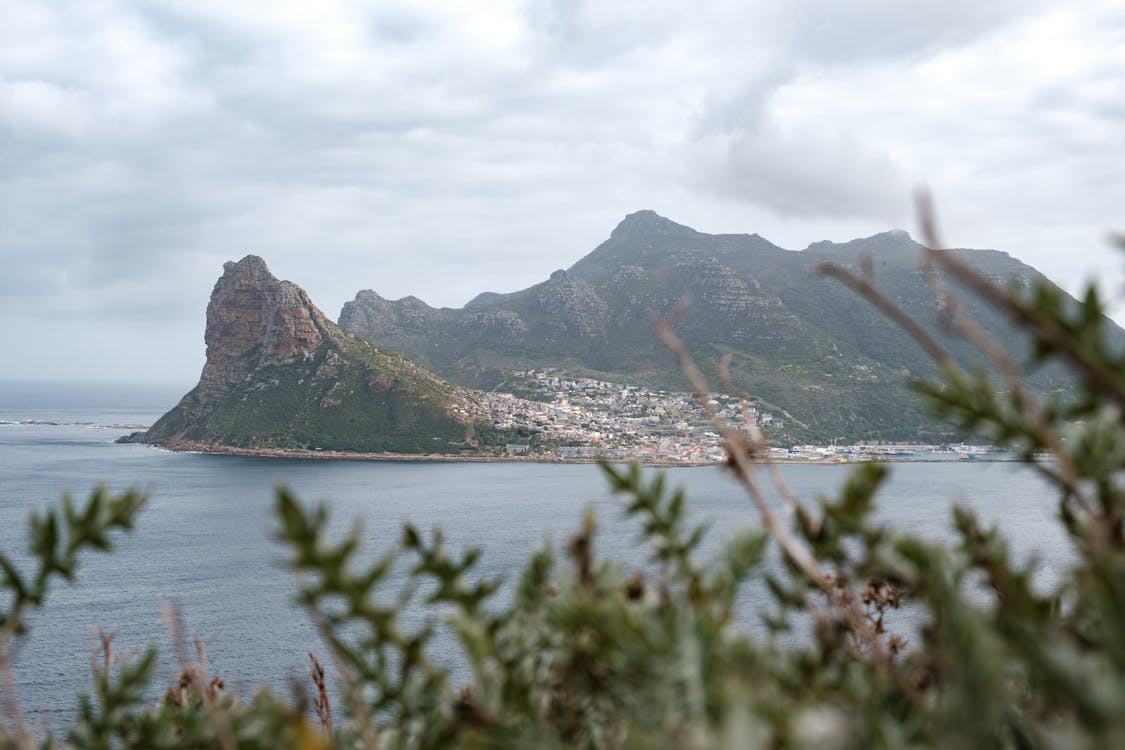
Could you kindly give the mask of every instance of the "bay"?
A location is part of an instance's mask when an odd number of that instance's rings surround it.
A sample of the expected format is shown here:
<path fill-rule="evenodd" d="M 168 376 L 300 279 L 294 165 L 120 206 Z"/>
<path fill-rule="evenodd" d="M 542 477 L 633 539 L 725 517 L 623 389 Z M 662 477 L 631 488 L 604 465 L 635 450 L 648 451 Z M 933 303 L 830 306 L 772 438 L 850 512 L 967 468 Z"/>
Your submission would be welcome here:
<path fill-rule="evenodd" d="M 290 603 L 297 585 L 283 566 L 285 552 L 273 538 L 276 527 L 272 514 L 275 487 L 287 486 L 306 502 L 323 502 L 332 509 L 335 533 L 344 533 L 355 520 L 361 523 L 365 549 L 373 557 L 393 544 L 407 520 L 422 529 L 442 528 L 451 547 L 482 546 L 481 574 L 512 580 L 531 551 L 553 538 L 558 549 L 579 526 L 585 508 L 592 507 L 599 518 L 598 555 L 640 565 L 645 551 L 635 546 L 637 527 L 621 517 L 622 500 L 611 495 L 599 468 L 589 464 L 465 463 L 277 459 L 173 453 L 142 445 L 115 445 L 114 439 L 131 430 L 113 425 L 148 424 L 179 396 L 171 389 L 67 388 L 53 394 L 50 388 L 26 383 L 19 389 L 0 387 L 0 550 L 24 560 L 27 512 L 58 501 L 65 492 L 83 500 L 95 486 L 147 489 L 152 495 L 134 534 L 121 536 L 112 555 L 86 555 L 74 585 L 58 584 L 18 645 L 14 668 L 27 714 L 54 727 L 65 726 L 74 712 L 76 693 L 89 685 L 91 633 L 98 627 L 114 633 L 118 654 L 160 646 L 160 687 L 174 681 L 180 668 L 160 611 L 170 601 L 177 605 L 188 629 L 205 639 L 210 670 L 225 677 L 229 689 L 247 697 L 262 683 L 284 693 L 291 681 L 306 682 L 308 651 L 325 651 L 306 615 Z M 890 483 L 880 497 L 879 514 L 897 528 L 936 538 L 950 538 L 950 504 L 963 501 L 1000 525 L 1021 556 L 1035 555 L 1043 560 L 1042 576 L 1055 579 L 1070 555 L 1056 520 L 1054 496 L 1032 472 L 1013 463 L 894 463 Z M 685 487 L 694 518 L 711 523 L 708 545 L 712 548 L 735 530 L 758 524 L 750 502 L 728 474 L 715 467 L 666 469 L 671 484 Z M 786 481 L 805 500 L 836 491 L 848 473 L 848 466 L 786 464 L 779 468 Z M 753 628 L 755 597 L 746 597 L 742 621 Z M 440 644 L 438 658 L 456 659 L 449 639 Z"/>

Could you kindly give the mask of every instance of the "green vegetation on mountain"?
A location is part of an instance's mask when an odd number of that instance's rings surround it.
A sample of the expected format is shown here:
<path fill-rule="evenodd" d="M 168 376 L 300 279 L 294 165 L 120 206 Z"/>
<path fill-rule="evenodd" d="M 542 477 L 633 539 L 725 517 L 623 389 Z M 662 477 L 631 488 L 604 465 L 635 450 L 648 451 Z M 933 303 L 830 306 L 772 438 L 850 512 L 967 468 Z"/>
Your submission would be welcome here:
<path fill-rule="evenodd" d="M 182 448 L 191 447 L 427 454 L 486 451 L 506 439 L 475 413 L 473 392 L 438 378 L 401 355 L 376 346 L 345 331 L 324 317 L 298 286 L 275 279 L 260 258 L 248 256 L 238 263 L 229 263 L 214 290 L 207 312 L 207 360 L 198 385 L 148 430 L 125 439 Z"/>
<path fill-rule="evenodd" d="M 447 413 L 447 397 L 436 389 L 423 396 L 400 379 L 387 374 L 395 371 L 369 352 L 357 351 L 351 356 L 342 356 L 333 344 L 321 344 L 305 362 L 262 365 L 254 369 L 252 380 L 214 400 L 200 418 L 188 421 L 184 416 L 198 400 L 193 391 L 184 397 L 186 401 L 155 424 L 146 439 L 163 440 L 166 434 L 171 442 L 200 443 L 246 448 L 412 453 L 443 453 L 469 446 L 466 442 L 467 425 Z M 333 370 L 330 378 L 324 375 L 325 367 Z"/>
<path fill-rule="evenodd" d="M 843 244 L 817 243 L 800 252 L 783 250 L 757 235 L 708 235 L 670 221 L 648 210 L 628 215 L 605 242 L 566 271 L 557 271 L 545 282 L 512 294 L 483 293 L 462 309 L 433 309 L 414 297 L 389 302 L 368 289 L 344 306 L 339 322 L 345 328 L 380 345 L 390 346 L 444 377 L 475 388 L 503 387 L 506 370 L 549 367 L 606 380 L 685 391 L 682 373 L 655 333 L 650 314 L 668 315 L 685 296 L 692 300 L 677 328 L 697 361 L 712 369 L 729 356 L 732 383 L 784 423 L 777 439 L 922 439 L 939 442 L 955 433 L 919 410 L 906 385 L 907 377 L 935 375 L 934 365 L 911 338 L 846 288 L 816 271 L 826 259 L 858 270 L 866 264 L 880 288 L 948 346 L 955 360 L 967 365 L 980 359 L 966 343 L 944 332 L 936 322 L 940 307 L 931 284 L 936 275 L 919 268 L 921 247 L 904 232 L 891 232 Z M 1000 251 L 954 251 L 993 279 L 1025 289 L 1044 277 Z M 1024 356 L 1027 339 L 989 308 L 969 299 L 965 303 L 985 331 Z M 1031 377 L 1035 388 L 1052 391 L 1065 383 L 1058 368 L 1046 368 Z M 1117 341 L 1123 334 L 1110 323 Z"/>

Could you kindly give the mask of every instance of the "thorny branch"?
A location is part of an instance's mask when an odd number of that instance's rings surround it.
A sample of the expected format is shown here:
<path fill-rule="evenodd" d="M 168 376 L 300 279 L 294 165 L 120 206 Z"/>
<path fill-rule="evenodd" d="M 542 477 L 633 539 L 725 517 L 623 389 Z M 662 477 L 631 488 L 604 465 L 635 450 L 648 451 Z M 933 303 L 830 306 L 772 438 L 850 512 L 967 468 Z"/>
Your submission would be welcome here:
<path fill-rule="evenodd" d="M 967 313 L 957 297 L 949 291 L 939 274 L 933 272 L 934 266 L 940 261 L 943 245 L 937 234 L 937 224 L 931 199 L 927 191 L 919 191 L 916 196 L 916 206 L 923 242 L 923 257 L 929 283 L 942 308 L 948 312 L 957 331 L 979 349 L 1001 373 L 1016 405 L 1025 416 L 1041 442 L 1055 456 L 1058 463 L 1058 472 L 1038 463 L 1034 467 L 1062 486 L 1068 497 L 1072 497 L 1083 510 L 1093 516 L 1094 510 L 1079 483 L 1078 472 L 1069 453 L 1065 450 L 1057 433 L 1051 426 L 1036 400 L 1030 393 L 1022 376 L 1020 368 L 1006 349 L 985 332 L 971 315 Z"/>
<path fill-rule="evenodd" d="M 324 668 L 313 653 L 309 651 L 309 657 L 312 663 L 310 674 L 312 680 L 317 690 L 317 694 L 313 701 L 313 707 L 322 726 L 329 736 L 332 732 L 332 720 L 331 707 L 327 691 Z"/>
<path fill-rule="evenodd" d="M 771 534 L 779 543 L 789 558 L 811 580 L 827 592 L 827 583 L 825 575 L 807 549 L 803 547 L 769 505 L 759 485 L 753 477 L 752 449 L 742 431 L 731 427 L 719 420 L 713 407 L 709 403 L 710 391 L 702 374 L 684 345 L 674 331 L 674 325 L 688 302 L 683 299 L 666 320 L 654 315 L 654 324 L 663 342 L 676 356 L 695 397 L 721 434 L 736 475 L 747 491 Z"/>
<path fill-rule="evenodd" d="M 9 726 L 0 728 L 1 735 L 6 744 L 11 744 L 13 731 L 15 735 L 14 745 L 21 750 L 27 750 L 35 745 L 29 728 L 23 716 L 18 699 L 18 691 L 13 675 L 11 661 L 10 642 L 23 616 L 24 605 L 20 604 L 0 629 L 0 677 L 2 681 L 4 697 L 4 709 Z"/>
<path fill-rule="evenodd" d="M 910 335 L 942 369 L 949 370 L 959 369 L 954 361 L 930 334 L 893 302 L 880 292 L 869 279 L 855 274 L 843 266 L 832 261 L 825 261 L 816 266 L 819 272 L 837 279 L 872 303 Z"/>
<path fill-rule="evenodd" d="M 188 655 L 183 636 L 183 619 L 181 610 L 173 603 L 167 603 L 161 610 L 181 666 L 181 674 L 179 679 L 180 693 L 183 700 L 187 700 L 193 685 L 198 692 L 201 704 L 214 730 L 223 750 L 237 750 L 237 744 L 228 718 L 221 706 L 216 705 L 215 698 L 225 685 L 219 676 L 207 681 L 206 652 L 205 645 L 198 635 L 193 635 L 192 640 L 196 652 L 197 664 L 192 664 Z"/>
<path fill-rule="evenodd" d="M 1085 355 L 1080 349 L 1076 339 L 1055 322 L 1036 313 L 1030 306 L 1008 294 L 984 275 L 959 259 L 951 251 L 932 248 L 929 255 L 941 268 L 987 302 L 1002 311 L 1037 338 L 1055 350 L 1073 367 L 1102 395 L 1120 407 L 1125 409 L 1125 393 L 1115 373 L 1105 367 L 1104 363 Z"/>
<path fill-rule="evenodd" d="M 754 457 L 767 446 L 759 434 L 752 443 L 742 430 L 728 425 L 709 402 L 711 393 L 705 379 L 687 348 L 675 333 L 674 326 L 690 302 L 687 297 L 680 301 L 667 318 L 652 315 L 653 323 L 665 346 L 674 353 L 696 399 L 724 440 L 730 463 L 736 477 L 750 496 L 771 537 L 778 542 L 785 554 L 800 571 L 819 588 L 829 602 L 845 616 L 849 629 L 857 643 L 869 645 L 875 662 L 883 664 L 889 658 L 884 644 L 855 597 L 841 596 L 839 579 L 822 569 L 809 551 L 772 509 L 754 475 Z M 791 492 L 792 503 L 799 509 L 800 504 Z"/>
<path fill-rule="evenodd" d="M 313 607 L 307 607 L 308 614 L 319 634 L 332 653 L 340 686 L 343 691 L 344 698 L 366 748 L 373 750 L 379 750 L 381 744 L 378 731 L 371 713 L 362 697 L 359 680 L 347 664 L 347 659 L 340 643 L 332 632 L 323 615 Z"/>
<path fill-rule="evenodd" d="M 119 631 L 115 627 L 113 631 L 107 633 L 100 626 L 91 631 L 89 648 L 90 654 L 92 679 L 96 681 L 100 674 L 109 675 L 114 664 L 113 643 Z M 102 664 L 99 669 L 99 659 Z M 96 636 L 97 643 L 93 642 Z"/>
<path fill-rule="evenodd" d="M 840 589 L 840 581 L 821 569 L 809 550 L 803 546 L 768 504 L 753 474 L 755 459 L 769 449 L 756 425 L 745 431 L 728 426 L 708 402 L 711 394 L 704 378 L 687 349 L 673 330 L 690 301 L 685 297 L 665 320 L 655 316 L 653 321 L 662 341 L 676 356 L 698 402 L 722 436 L 735 475 L 747 491 L 769 531 L 791 561 L 828 596 L 829 600 L 845 612 L 854 635 L 869 635 L 855 598 Z M 927 275 L 934 293 L 961 335 L 977 347 L 1001 373 L 1016 405 L 1041 441 L 1058 459 L 1058 472 L 1043 468 L 1087 513 L 1093 510 L 1078 481 L 1078 472 L 1035 399 L 1031 396 L 1016 364 L 1009 354 L 971 318 L 934 272 Z M 941 248 L 928 194 L 919 193 L 917 204 L 927 263 L 938 266 L 1048 342 L 1054 345 L 1110 397 L 1125 403 L 1125 394 L 1110 374 L 1098 372 L 1099 364 L 1083 357 L 1063 331 L 1053 331 L 1050 321 L 1042 321 L 1018 301 L 1011 299 L 987 279 Z M 817 269 L 838 280 L 867 299 L 910 335 L 946 374 L 964 375 L 964 371 L 927 330 L 874 286 L 868 263 L 862 276 L 837 263 L 824 262 Z M 770 465 L 771 479 L 792 510 L 805 516 L 803 505 L 782 478 L 776 466 Z M 719 375 L 729 392 L 735 393 L 729 376 L 729 357 L 719 365 Z M 880 645 L 881 617 L 873 627 L 875 637 L 863 637 L 861 641 Z"/>
<path fill-rule="evenodd" d="M 1078 506 L 1093 516 L 1094 511 L 1080 484 L 1076 467 L 1036 402 L 1028 392 L 1018 367 L 1006 350 L 991 338 L 965 311 L 955 296 L 950 294 L 936 273 L 928 273 L 928 280 L 943 309 L 951 318 L 958 331 L 990 360 L 1002 375 L 1016 403 L 1041 442 L 1058 460 L 1058 471 L 1037 464 L 1037 469 L 1059 484 Z M 964 374 L 963 370 L 922 326 L 878 290 L 867 276 L 861 276 L 834 262 L 823 262 L 817 270 L 839 280 L 872 303 L 915 339 L 940 368 L 949 373 Z M 990 281 L 943 249 L 937 233 L 935 216 L 928 193 L 922 191 L 917 194 L 917 210 L 924 248 L 924 260 L 932 268 L 937 266 L 998 305 L 1000 300 L 1010 303 L 999 307 L 1010 311 L 1010 305 L 1020 306 Z M 1082 357 L 1087 366 L 1095 366 Z"/>
<path fill-rule="evenodd" d="M 956 297 L 948 292 L 936 273 L 928 273 L 928 280 L 943 309 L 951 318 L 959 333 L 972 343 L 998 368 L 1017 404 L 1047 449 L 1058 458 L 1059 473 L 1042 466 L 1036 467 L 1058 483 L 1082 509 L 1092 514 L 1092 508 L 1079 483 L 1077 471 L 1054 431 L 1050 428 L 1044 415 L 1027 390 L 1018 367 L 1006 350 L 985 333 L 963 309 Z M 964 374 L 963 370 L 922 326 L 876 288 L 868 276 L 862 276 L 837 263 L 826 261 L 817 266 L 819 271 L 840 281 L 872 303 L 915 339 L 940 368 L 950 373 Z M 958 278 L 949 268 L 949 263 L 956 263 L 968 273 L 979 274 L 953 257 L 949 251 L 940 249 L 932 207 L 927 193 L 920 192 L 916 201 L 923 240 L 925 263 L 938 265 Z M 987 279 L 980 277 L 981 284 L 999 297 L 1009 299 Z"/>
<path fill-rule="evenodd" d="M 772 482 L 793 512 L 802 516 L 812 532 L 817 533 L 820 527 L 820 521 L 805 509 L 796 494 L 782 476 L 775 462 L 767 461 L 765 465 Z M 731 358 L 729 354 L 724 356 L 720 362 L 717 373 L 727 393 L 739 399 L 745 406 L 750 400 L 748 394 L 735 387 L 730 376 L 730 364 Z M 757 424 L 744 419 L 747 427 L 746 433 L 751 443 L 753 455 L 765 455 L 769 449 L 768 443 Z"/>

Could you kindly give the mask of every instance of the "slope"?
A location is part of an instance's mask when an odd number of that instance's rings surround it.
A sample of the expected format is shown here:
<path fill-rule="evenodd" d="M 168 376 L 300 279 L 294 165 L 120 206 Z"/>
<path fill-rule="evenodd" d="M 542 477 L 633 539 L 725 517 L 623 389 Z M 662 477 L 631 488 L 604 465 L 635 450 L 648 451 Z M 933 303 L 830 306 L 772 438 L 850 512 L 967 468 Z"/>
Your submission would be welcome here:
<path fill-rule="evenodd" d="M 693 301 L 677 327 L 698 361 L 713 368 L 727 356 L 734 385 L 752 395 L 760 409 L 777 415 L 775 439 L 946 439 L 955 437 L 915 408 L 915 399 L 905 386 L 908 376 L 932 374 L 933 366 L 919 347 L 903 332 L 850 290 L 816 272 L 817 264 L 828 259 L 859 269 L 867 256 L 878 286 L 942 340 L 955 358 L 967 365 L 976 361 L 971 347 L 936 324 L 938 306 L 925 271 L 919 268 L 920 248 L 905 232 L 889 232 L 843 244 L 815 243 L 803 251 L 787 251 L 756 235 L 707 235 L 646 210 L 626 216 L 606 241 L 567 270 L 558 270 L 540 284 L 509 294 L 483 293 L 461 309 L 435 309 L 412 297 L 392 302 L 367 289 L 342 308 L 341 326 L 373 342 L 399 350 L 443 376 L 469 386 L 503 389 L 511 370 L 549 367 L 619 382 L 682 389 L 685 384 L 673 358 L 656 336 L 649 314 L 667 315 L 685 295 Z M 957 250 L 958 255 L 998 280 L 1026 287 L 1040 274 L 1000 251 Z M 993 312 L 966 295 L 964 302 L 985 330 L 1009 346 L 1019 347 L 1018 334 Z M 1058 370 L 1038 372 L 1033 384 L 1042 390 L 1064 386 Z"/>
<path fill-rule="evenodd" d="M 493 432 L 479 421 L 474 393 L 443 380 L 396 353 L 360 339 L 325 318 L 299 286 L 274 278 L 262 259 L 250 254 L 237 263 L 228 262 L 212 293 L 206 315 L 207 358 L 198 385 L 148 430 L 122 439 L 128 442 L 143 442 L 174 448 L 222 446 L 259 449 L 333 450 L 406 453 L 445 453 L 481 449 Z"/>

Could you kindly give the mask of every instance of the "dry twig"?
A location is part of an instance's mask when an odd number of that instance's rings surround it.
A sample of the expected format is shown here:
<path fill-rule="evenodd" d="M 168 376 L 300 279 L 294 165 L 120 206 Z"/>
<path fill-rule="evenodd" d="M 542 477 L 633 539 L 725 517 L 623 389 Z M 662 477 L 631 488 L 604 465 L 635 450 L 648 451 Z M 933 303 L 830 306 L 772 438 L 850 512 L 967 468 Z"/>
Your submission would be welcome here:
<path fill-rule="evenodd" d="M 195 634 L 192 638 L 198 662 L 194 665 L 189 658 L 183 636 L 184 631 L 182 613 L 174 603 L 168 602 L 161 610 L 181 666 L 181 672 L 178 682 L 178 692 L 170 691 L 172 699 L 182 705 L 191 699 L 193 691 L 198 694 L 201 705 L 215 731 L 218 741 L 224 750 L 237 750 L 237 746 L 228 717 L 222 706 L 217 704 L 216 699 L 224 687 L 224 681 L 219 676 L 207 681 L 205 643 Z"/>
<path fill-rule="evenodd" d="M 309 651 L 309 657 L 312 664 L 310 674 L 312 680 L 317 690 L 317 694 L 313 700 L 313 706 L 319 720 L 326 733 L 332 735 L 332 717 L 330 704 L 326 686 L 325 670 L 313 653 Z"/>
<path fill-rule="evenodd" d="M 20 750 L 31 750 L 34 746 L 34 740 L 22 713 L 17 688 L 12 671 L 11 661 L 10 642 L 15 635 L 17 626 L 22 620 L 24 612 L 23 604 L 17 606 L 0 629 L 0 680 L 2 680 L 4 697 L 3 702 L 8 725 L 1 730 L 6 745 L 13 745 Z"/>
<path fill-rule="evenodd" d="M 962 261 L 949 251 L 931 248 L 930 257 L 945 271 L 995 308 L 1004 312 L 1015 322 L 1033 334 L 1036 338 L 1052 347 L 1102 395 L 1125 410 L 1125 392 L 1113 371 L 1109 370 L 1101 363 L 1083 354 L 1079 349 L 1076 339 L 1052 321 L 1038 314 L 1028 305 L 1016 299 L 994 283 L 983 274 Z M 919 210 L 923 225 L 923 233 L 934 237 L 932 208 L 922 208 L 929 205 L 928 194 L 922 193 L 919 197 Z"/>
<path fill-rule="evenodd" d="M 820 521 L 803 506 L 796 494 L 782 476 L 775 462 L 766 459 L 765 464 L 770 480 L 794 513 L 800 515 L 813 533 L 817 533 L 820 527 Z M 730 373 L 730 355 L 725 355 L 718 366 L 718 375 L 727 393 L 738 398 L 744 406 L 750 402 L 749 395 L 734 386 Z M 744 413 L 743 422 L 753 450 L 753 455 L 768 457 L 769 446 L 761 430 L 756 423 L 746 418 Z"/>
<path fill-rule="evenodd" d="M 687 349 L 674 331 L 674 323 L 682 314 L 687 302 L 681 300 L 667 320 L 654 315 L 653 322 L 663 342 L 675 355 L 696 399 L 707 413 L 724 439 L 724 444 L 737 477 L 749 494 L 771 535 L 776 539 L 791 561 L 811 580 L 827 592 L 825 575 L 807 549 L 803 547 L 773 511 L 753 475 L 752 448 L 742 431 L 730 427 L 718 419 L 714 408 L 709 405 L 710 392 L 705 380 Z"/>
<path fill-rule="evenodd" d="M 1034 464 L 1035 468 L 1063 487 L 1069 497 L 1073 497 L 1080 508 L 1092 516 L 1096 513 L 1080 485 L 1077 469 L 1055 430 L 1050 425 L 1039 404 L 1027 388 L 1019 366 L 1005 348 L 992 338 L 965 310 L 959 299 L 951 293 L 939 275 L 933 271 L 943 252 L 948 254 L 937 234 L 937 223 L 929 193 L 920 190 L 916 196 L 916 208 L 922 235 L 928 282 L 943 309 L 947 311 L 957 331 L 981 351 L 993 364 L 1001 374 L 1017 407 L 1027 418 L 1037 437 L 1057 459 L 1060 472 L 1056 472 L 1041 464 Z"/>
<path fill-rule="evenodd" d="M 867 645 L 876 664 L 886 664 L 890 657 L 882 641 L 855 597 L 840 597 L 836 577 L 821 569 L 816 560 L 772 509 L 754 475 L 754 451 L 766 445 L 763 439 L 756 447 L 740 429 L 732 428 L 720 419 L 715 409 L 709 404 L 710 392 L 705 379 L 684 344 L 675 333 L 674 324 L 682 315 L 690 300 L 686 298 L 681 300 L 666 319 L 653 315 L 652 320 L 663 342 L 675 355 L 696 399 L 723 438 L 730 465 L 736 477 L 750 496 L 770 535 L 780 546 L 793 565 L 818 587 L 833 608 L 842 614 L 856 643 Z"/>
<path fill-rule="evenodd" d="M 347 666 L 346 656 L 343 652 L 341 644 L 337 640 L 324 618 L 314 607 L 307 607 L 310 618 L 333 655 L 339 680 L 343 690 L 343 697 L 357 726 L 365 748 L 372 750 L 378 750 L 381 745 L 379 733 L 369 709 L 362 697 L 357 678 Z"/>
<path fill-rule="evenodd" d="M 949 355 L 925 329 L 893 302 L 880 292 L 869 279 L 854 273 L 847 268 L 832 261 L 823 261 L 817 267 L 819 272 L 837 279 L 875 305 L 912 337 L 941 368 L 955 371 L 960 369 Z"/>

